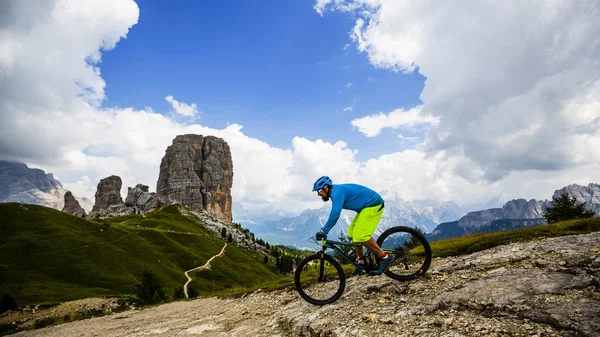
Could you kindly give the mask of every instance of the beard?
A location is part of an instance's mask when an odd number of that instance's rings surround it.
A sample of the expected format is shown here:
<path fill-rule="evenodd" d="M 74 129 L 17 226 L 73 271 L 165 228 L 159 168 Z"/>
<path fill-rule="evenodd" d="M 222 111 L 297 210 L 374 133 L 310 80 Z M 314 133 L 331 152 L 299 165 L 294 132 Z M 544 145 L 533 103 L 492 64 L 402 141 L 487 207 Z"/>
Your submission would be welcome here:
<path fill-rule="evenodd" d="M 327 195 L 325 196 L 321 196 L 322 200 L 325 202 L 329 201 L 330 197 L 331 196 Z"/>

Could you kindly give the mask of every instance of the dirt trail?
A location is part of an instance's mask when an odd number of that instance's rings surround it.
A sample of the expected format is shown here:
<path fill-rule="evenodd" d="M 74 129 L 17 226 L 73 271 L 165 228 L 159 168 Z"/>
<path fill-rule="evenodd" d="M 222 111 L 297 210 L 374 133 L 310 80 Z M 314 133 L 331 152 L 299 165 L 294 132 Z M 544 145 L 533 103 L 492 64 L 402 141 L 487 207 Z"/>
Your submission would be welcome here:
<path fill-rule="evenodd" d="M 210 267 L 210 262 L 217 257 L 223 256 L 224 255 L 224 251 L 227 245 L 227 243 L 226 242 L 219 254 L 216 255 L 211 258 L 203 265 L 189 270 L 185 272 L 185 276 L 187 277 L 188 281 L 185 283 L 184 288 L 185 297 L 189 299 L 187 287 L 188 285 L 192 280 L 188 274 L 190 272 L 200 270 L 209 269 Z"/>

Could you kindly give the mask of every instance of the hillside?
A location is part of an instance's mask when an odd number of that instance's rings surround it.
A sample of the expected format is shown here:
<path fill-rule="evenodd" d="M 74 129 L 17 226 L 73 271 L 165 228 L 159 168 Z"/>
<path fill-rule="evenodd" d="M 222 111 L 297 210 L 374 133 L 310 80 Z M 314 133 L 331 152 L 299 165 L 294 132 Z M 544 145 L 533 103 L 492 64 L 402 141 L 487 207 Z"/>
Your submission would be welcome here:
<path fill-rule="evenodd" d="M 183 272 L 202 265 L 220 251 L 226 242 L 207 227 L 208 219 L 204 220 L 192 215 L 182 215 L 178 206 L 170 206 L 142 215 L 132 215 L 102 220 L 87 220 L 45 207 L 15 203 L 0 203 L 0 263 L 1 282 L 0 294 L 9 294 L 20 304 L 47 304 L 95 296 L 113 296 L 134 294 L 144 271 L 150 271 L 159 278 L 168 296 L 172 296 L 174 289 L 184 285 L 187 279 Z M 211 265 L 211 269 L 191 274 L 193 281 L 191 285 L 202 295 L 224 292 L 233 288 L 250 288 L 285 279 L 271 264 L 265 266 L 262 253 L 239 248 L 234 244 L 229 244 L 225 251 L 225 255 Z"/>
<path fill-rule="evenodd" d="M 467 255 L 435 258 L 426 277 L 408 282 L 398 282 L 383 276 L 378 277 L 362 276 L 349 278 L 344 294 L 337 302 L 322 307 L 314 306 L 302 300 L 292 288 L 267 293 L 259 291 L 237 298 L 208 298 L 171 303 L 143 310 L 133 310 L 106 316 L 23 333 L 18 336 L 113 336 L 136 335 L 171 336 L 175 335 L 294 336 L 513 336 L 596 336 L 600 328 L 600 251 L 600 231 L 594 233 L 535 239 L 496 247 Z M 590 219 L 581 224 L 574 222 L 561 226 L 570 231 L 598 229 L 599 219 Z"/>

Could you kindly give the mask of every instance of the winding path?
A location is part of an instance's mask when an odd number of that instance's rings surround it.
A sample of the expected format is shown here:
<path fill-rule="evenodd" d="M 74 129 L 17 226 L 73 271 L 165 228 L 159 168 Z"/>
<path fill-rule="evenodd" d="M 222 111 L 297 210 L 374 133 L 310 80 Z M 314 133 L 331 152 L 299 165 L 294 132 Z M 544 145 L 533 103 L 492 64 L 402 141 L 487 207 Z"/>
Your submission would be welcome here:
<path fill-rule="evenodd" d="M 189 279 L 188 280 L 184 286 L 184 291 L 186 299 L 187 298 L 189 298 L 187 288 L 188 284 L 193 280 L 189 277 L 188 273 L 193 271 L 200 270 L 209 269 L 210 267 L 210 262 L 215 258 L 224 255 L 224 251 L 227 245 L 227 243 L 226 242 L 219 254 L 216 255 L 209 259 L 206 264 L 203 265 L 189 270 L 185 272 L 185 276 Z"/>

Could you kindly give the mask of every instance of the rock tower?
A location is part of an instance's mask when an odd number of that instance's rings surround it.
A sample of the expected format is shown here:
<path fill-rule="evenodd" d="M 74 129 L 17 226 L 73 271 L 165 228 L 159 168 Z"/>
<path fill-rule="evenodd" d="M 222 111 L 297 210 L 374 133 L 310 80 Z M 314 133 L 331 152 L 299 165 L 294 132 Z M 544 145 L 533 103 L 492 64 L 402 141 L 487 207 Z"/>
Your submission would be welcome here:
<path fill-rule="evenodd" d="M 231 223 L 232 219 L 231 207 L 232 207 L 231 189 L 233 181 L 233 164 L 229 146 L 223 139 L 216 137 L 191 134 L 177 136 L 166 150 L 165 156 L 162 158 L 156 192 L 158 198 L 162 203 L 167 204 L 178 202 L 195 211 L 205 210 L 214 215 L 220 220 Z"/>

